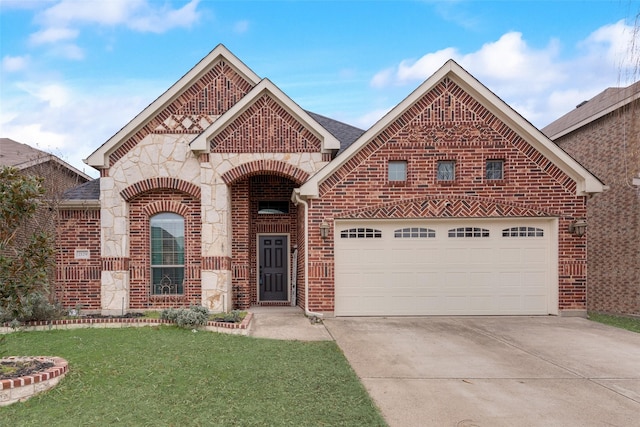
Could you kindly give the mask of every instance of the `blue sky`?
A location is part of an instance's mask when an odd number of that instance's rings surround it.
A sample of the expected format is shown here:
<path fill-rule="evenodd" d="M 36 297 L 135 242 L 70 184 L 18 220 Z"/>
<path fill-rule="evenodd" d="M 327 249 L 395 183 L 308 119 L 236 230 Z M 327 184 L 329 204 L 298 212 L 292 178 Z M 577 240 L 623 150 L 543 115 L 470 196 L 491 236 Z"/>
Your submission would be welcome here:
<path fill-rule="evenodd" d="M 634 31 L 635 16 L 640 12 L 640 2 L 627 0 L 485 1 L 363 1 L 63 0 L 0 0 L 0 135 L 49 151 L 96 177 L 95 171 L 81 162 L 191 68 L 221 42 L 258 75 L 270 79 L 303 108 L 366 129 L 410 93 L 451 57 L 533 124 L 541 128 L 609 86 L 625 86 L 637 80 L 639 37 Z"/>

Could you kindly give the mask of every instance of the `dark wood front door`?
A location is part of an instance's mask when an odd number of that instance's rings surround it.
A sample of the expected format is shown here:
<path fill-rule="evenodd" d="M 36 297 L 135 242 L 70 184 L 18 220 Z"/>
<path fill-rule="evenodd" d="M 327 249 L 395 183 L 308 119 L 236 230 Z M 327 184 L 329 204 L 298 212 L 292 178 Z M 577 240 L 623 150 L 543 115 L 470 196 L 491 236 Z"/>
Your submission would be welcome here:
<path fill-rule="evenodd" d="M 266 235 L 259 237 L 259 285 L 260 301 L 287 301 L 288 293 L 288 236 L 284 235 Z"/>

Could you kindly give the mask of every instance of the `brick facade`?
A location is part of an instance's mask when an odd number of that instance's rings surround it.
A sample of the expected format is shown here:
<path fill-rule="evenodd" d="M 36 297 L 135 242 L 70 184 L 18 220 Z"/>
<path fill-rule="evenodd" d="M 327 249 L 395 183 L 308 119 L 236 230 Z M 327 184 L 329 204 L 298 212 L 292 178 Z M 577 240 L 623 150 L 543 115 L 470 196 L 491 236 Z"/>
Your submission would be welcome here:
<path fill-rule="evenodd" d="M 322 221 L 332 224 L 335 219 L 354 218 L 460 218 L 559 217 L 559 310 L 584 310 L 586 306 L 586 238 L 573 236 L 566 231 L 571 221 L 586 216 L 585 198 L 576 196 L 575 182 L 522 138 L 452 81 L 445 79 L 419 100 L 320 185 L 320 197 L 311 201 L 308 238 L 309 242 L 310 310 L 322 312 L 334 310 L 334 265 L 332 237 L 323 242 L 317 231 Z M 407 160 L 407 182 L 388 182 L 387 165 L 390 160 Z M 436 178 L 437 161 L 443 159 L 456 161 L 455 181 L 439 183 Z M 488 181 L 484 178 L 485 162 L 490 159 L 504 160 L 504 180 Z"/>
<path fill-rule="evenodd" d="M 589 279 L 588 286 L 588 309 L 596 311 L 640 315 L 640 190 L 631 183 L 640 172 L 640 101 L 635 101 L 555 140 L 557 144 L 584 165 L 610 188 L 606 191 L 588 200 L 587 211 L 589 243 L 588 258 Z"/>
<path fill-rule="evenodd" d="M 56 242 L 56 276 L 55 297 L 64 307 L 96 310 L 100 309 L 102 261 L 100 255 L 100 209 L 79 209 L 77 210 L 60 210 L 58 220 Z M 89 259 L 76 259 L 75 253 L 76 249 L 89 251 Z"/>
<path fill-rule="evenodd" d="M 258 283 L 259 234 L 287 234 L 291 253 L 297 248 L 297 292 L 290 296 L 294 303 L 311 311 L 330 312 L 334 310 L 334 250 L 332 237 L 320 239 L 319 224 L 345 218 L 480 218 L 533 217 L 558 218 L 558 260 L 559 310 L 583 310 L 586 306 L 586 238 L 573 236 L 566 231 L 571 221 L 586 216 L 585 198 L 577 195 L 578 183 L 516 131 L 448 77 L 441 80 L 366 142 L 359 131 L 348 143 L 362 148 L 343 162 L 338 153 L 339 141 L 319 120 L 337 132 L 346 125 L 316 115 L 314 119 L 266 80 L 259 81 L 222 47 L 212 51 L 209 68 L 202 64 L 180 80 L 186 87 L 173 88 L 140 115 L 140 123 L 128 126 L 88 158 L 100 169 L 100 210 L 85 212 L 76 207 L 65 212 L 60 230 L 74 230 L 59 241 L 59 278 L 64 291 L 59 294 L 64 305 L 72 306 L 79 301 L 91 308 L 109 312 L 119 310 L 121 300 L 128 311 L 219 302 L 220 297 L 229 298 L 226 307 L 246 309 L 260 301 Z M 149 218 L 159 212 L 173 212 L 185 217 L 185 279 L 183 295 L 168 297 L 151 295 Z M 390 160 L 402 160 L 408 163 L 408 181 L 388 183 L 386 166 Z M 456 161 L 455 181 L 440 184 L 436 179 L 437 160 Z M 504 160 L 504 179 L 488 182 L 484 177 L 486 160 Z M 258 214 L 260 201 L 287 202 L 287 214 Z M 306 193 L 297 205 L 291 202 L 292 194 L 326 172 L 317 189 L 319 194 Z M 91 259 L 82 261 L 72 259 L 71 252 L 91 239 Z"/>

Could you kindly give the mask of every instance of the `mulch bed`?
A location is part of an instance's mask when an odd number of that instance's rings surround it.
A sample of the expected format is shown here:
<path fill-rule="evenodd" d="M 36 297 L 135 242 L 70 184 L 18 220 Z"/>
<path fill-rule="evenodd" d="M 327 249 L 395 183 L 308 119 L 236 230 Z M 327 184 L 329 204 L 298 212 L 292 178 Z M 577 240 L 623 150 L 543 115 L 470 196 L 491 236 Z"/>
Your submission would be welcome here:
<path fill-rule="evenodd" d="M 54 366 L 53 362 L 44 361 L 28 358 L 13 360 L 0 360 L 0 380 L 17 378 L 34 374 L 45 370 Z"/>

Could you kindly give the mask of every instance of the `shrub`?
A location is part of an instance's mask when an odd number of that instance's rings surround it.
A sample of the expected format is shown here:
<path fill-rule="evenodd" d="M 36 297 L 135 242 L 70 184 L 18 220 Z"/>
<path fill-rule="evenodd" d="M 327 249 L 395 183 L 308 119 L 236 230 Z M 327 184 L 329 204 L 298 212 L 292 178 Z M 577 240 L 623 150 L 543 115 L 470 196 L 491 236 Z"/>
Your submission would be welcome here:
<path fill-rule="evenodd" d="M 42 321 L 58 319 L 62 317 L 64 313 L 63 308 L 58 304 L 52 304 L 45 293 L 35 292 L 22 297 L 19 310 L 10 303 L 7 303 L 4 308 L 0 307 L 0 323 L 3 323 L 12 321 L 19 322 Z"/>
<path fill-rule="evenodd" d="M 208 310 L 206 307 L 193 305 L 188 309 L 174 309 L 172 308 L 163 310 L 161 314 L 161 319 L 163 319 L 175 322 L 178 327 L 189 329 L 197 328 L 206 324 L 208 320 Z"/>

